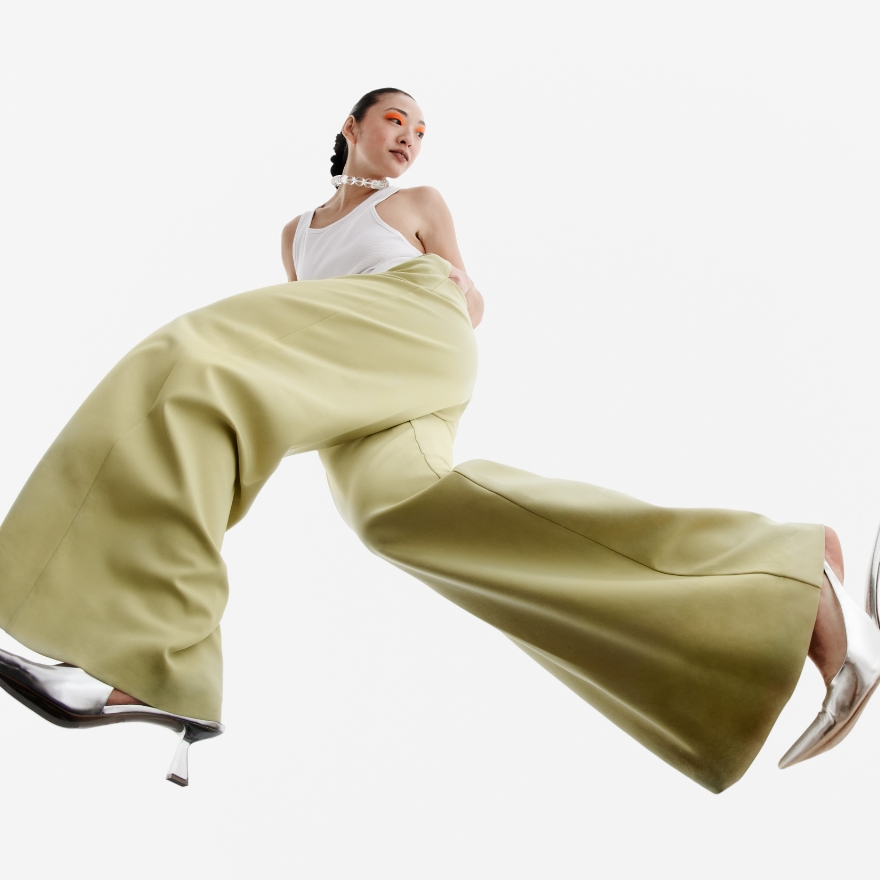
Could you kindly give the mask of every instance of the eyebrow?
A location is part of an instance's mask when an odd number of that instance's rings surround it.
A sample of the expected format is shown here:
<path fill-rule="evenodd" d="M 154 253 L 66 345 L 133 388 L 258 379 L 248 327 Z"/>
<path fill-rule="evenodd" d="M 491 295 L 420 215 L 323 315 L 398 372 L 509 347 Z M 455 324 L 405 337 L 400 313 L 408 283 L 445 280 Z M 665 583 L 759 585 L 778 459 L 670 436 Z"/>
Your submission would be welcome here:
<path fill-rule="evenodd" d="M 393 110 L 398 112 L 408 118 L 409 114 L 404 110 L 394 107 L 386 108 L 386 112 L 389 110 Z M 426 125 L 425 120 L 419 120 L 419 124 Z"/>

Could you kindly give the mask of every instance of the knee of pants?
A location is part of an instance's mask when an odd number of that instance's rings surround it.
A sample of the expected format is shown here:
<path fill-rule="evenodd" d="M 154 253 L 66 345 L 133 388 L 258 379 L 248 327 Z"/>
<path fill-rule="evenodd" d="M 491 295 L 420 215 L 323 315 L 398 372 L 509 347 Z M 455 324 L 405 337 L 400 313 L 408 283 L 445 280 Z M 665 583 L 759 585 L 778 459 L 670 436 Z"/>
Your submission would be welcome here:
<path fill-rule="evenodd" d="M 229 357 L 235 346 L 221 336 L 230 329 L 212 317 L 210 307 L 181 315 L 154 332 L 130 351 L 118 366 L 132 387 L 141 386 L 148 397 L 152 391 L 154 405 L 160 405 L 167 400 L 182 395 L 188 398 L 195 394 L 201 402 L 226 393 L 242 383 L 235 381 L 237 364 Z"/>
<path fill-rule="evenodd" d="M 87 449 L 101 459 L 119 437 L 138 424 L 157 402 L 176 366 L 188 357 L 198 357 L 193 338 L 180 323 L 178 319 L 155 332 L 134 347 L 111 369 L 80 406 L 56 442 L 75 446 L 81 456 Z"/>
<path fill-rule="evenodd" d="M 320 452 L 334 501 L 342 517 L 371 551 L 386 558 L 393 558 L 405 517 L 401 517 L 401 508 L 418 495 L 438 483 L 452 468 L 452 444 L 456 423 L 432 414 Z M 391 517 L 396 525 L 392 530 L 386 525 Z"/>
<path fill-rule="evenodd" d="M 183 314 L 156 330 L 146 337 L 130 351 L 128 357 L 136 356 L 140 353 L 149 353 L 157 370 L 169 370 L 178 361 L 196 356 L 200 349 L 198 328 L 194 324 L 191 314 Z"/>

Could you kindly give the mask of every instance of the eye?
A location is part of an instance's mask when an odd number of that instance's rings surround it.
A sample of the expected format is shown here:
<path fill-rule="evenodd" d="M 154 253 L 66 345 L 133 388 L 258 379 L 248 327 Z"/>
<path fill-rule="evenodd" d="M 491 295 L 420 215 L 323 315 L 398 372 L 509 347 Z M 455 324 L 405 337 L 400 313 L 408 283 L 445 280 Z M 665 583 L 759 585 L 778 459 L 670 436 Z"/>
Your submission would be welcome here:
<path fill-rule="evenodd" d="M 425 134 L 425 130 L 424 126 L 417 126 L 415 130 L 419 138 L 424 138 Z"/>
<path fill-rule="evenodd" d="M 385 119 L 395 122 L 402 127 L 404 125 L 404 121 L 402 116 L 397 113 L 388 113 L 385 115 Z"/>

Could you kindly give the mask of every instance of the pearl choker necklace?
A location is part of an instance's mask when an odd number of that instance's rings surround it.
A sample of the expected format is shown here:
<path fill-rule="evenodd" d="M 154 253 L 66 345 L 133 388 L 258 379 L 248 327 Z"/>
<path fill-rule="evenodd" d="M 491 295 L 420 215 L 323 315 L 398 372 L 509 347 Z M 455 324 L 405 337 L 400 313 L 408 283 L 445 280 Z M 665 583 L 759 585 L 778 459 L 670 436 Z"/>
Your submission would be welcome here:
<path fill-rule="evenodd" d="M 342 184 L 367 187 L 377 190 L 388 187 L 389 183 L 387 179 L 378 180 L 365 178 L 351 177 L 347 175 L 336 175 L 331 178 L 331 183 L 337 188 Z"/>

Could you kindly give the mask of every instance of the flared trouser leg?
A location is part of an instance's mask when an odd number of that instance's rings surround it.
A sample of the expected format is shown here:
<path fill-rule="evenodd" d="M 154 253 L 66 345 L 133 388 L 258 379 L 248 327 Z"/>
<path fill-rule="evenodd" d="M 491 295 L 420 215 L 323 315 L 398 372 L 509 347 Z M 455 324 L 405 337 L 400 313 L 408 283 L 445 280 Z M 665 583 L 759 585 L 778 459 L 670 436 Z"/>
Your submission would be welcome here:
<path fill-rule="evenodd" d="M 796 683 L 808 647 L 821 583 L 823 533 L 820 526 L 781 525 L 744 512 L 662 509 L 586 484 L 547 479 L 486 461 L 451 467 L 451 435 L 472 391 L 477 357 L 463 296 L 448 277 L 449 263 L 427 255 L 381 275 L 279 285 L 236 296 L 182 317 L 145 340 L 120 362 L 79 409 L 34 472 L 0 528 L 0 626 L 38 652 L 69 662 L 161 709 L 219 720 L 221 688 L 220 620 L 228 591 L 220 550 L 224 531 L 242 517 L 285 454 L 319 448 L 337 506 L 368 547 L 507 634 L 538 662 L 660 757 L 713 791 L 727 787 L 746 770 Z"/>
<path fill-rule="evenodd" d="M 144 340 L 117 365 L 77 411 L 32 474 L 0 528 L 0 626 L 31 649 L 68 662 L 158 708 L 204 719 L 219 719 L 221 698 L 220 620 L 227 598 L 226 572 L 220 553 L 224 531 L 241 518 L 284 455 L 338 444 L 447 407 L 462 408 L 470 398 L 476 370 L 476 348 L 462 292 L 448 277 L 449 263 L 426 255 L 383 274 L 284 284 L 242 294 L 181 317 Z"/>
<path fill-rule="evenodd" d="M 659 757 L 713 792 L 735 783 L 750 765 L 795 686 L 804 663 L 817 610 L 823 563 L 824 531 L 819 525 L 779 524 L 753 513 L 708 509 L 670 509 L 653 506 L 615 492 L 582 483 L 544 478 L 488 461 L 471 461 L 452 469 L 451 450 L 455 411 L 427 416 L 320 452 L 338 509 L 368 547 L 473 614 L 498 628 L 546 669 Z"/>

